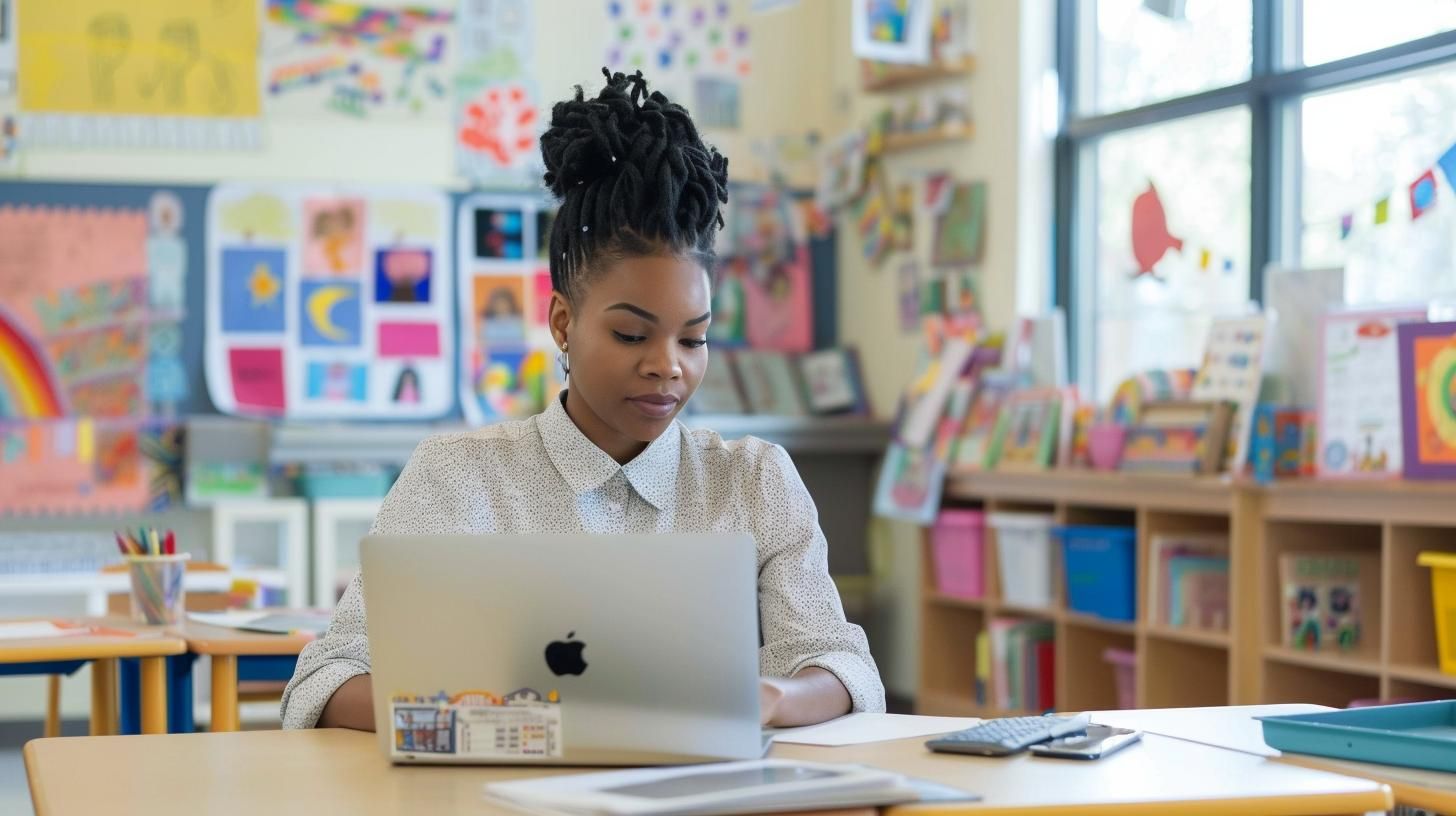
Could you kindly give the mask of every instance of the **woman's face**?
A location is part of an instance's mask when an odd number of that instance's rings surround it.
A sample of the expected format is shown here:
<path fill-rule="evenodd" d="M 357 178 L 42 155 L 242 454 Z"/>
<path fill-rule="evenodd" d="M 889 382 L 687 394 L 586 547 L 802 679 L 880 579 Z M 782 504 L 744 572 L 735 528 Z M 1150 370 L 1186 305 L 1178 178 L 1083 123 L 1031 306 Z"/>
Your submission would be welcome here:
<path fill-rule="evenodd" d="M 550 320 L 557 345 L 567 342 L 570 370 L 569 408 L 578 396 L 589 409 L 591 417 L 572 416 L 594 442 L 606 449 L 604 441 L 649 443 L 667 429 L 700 384 L 708 361 L 706 342 L 711 314 L 709 278 L 702 266 L 687 258 L 669 255 L 633 257 L 621 261 L 586 280 L 576 305 L 571 304 L 559 293 L 553 293 Z M 616 440 L 599 439 L 601 434 L 614 435 Z"/>

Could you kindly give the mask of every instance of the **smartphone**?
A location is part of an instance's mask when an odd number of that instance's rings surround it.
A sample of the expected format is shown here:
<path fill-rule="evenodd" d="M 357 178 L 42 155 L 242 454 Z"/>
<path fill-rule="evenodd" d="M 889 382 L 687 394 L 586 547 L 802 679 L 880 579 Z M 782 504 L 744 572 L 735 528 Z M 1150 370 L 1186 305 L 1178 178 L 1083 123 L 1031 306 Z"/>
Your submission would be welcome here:
<path fill-rule="evenodd" d="M 1134 730 L 1095 725 L 1089 725 L 1084 733 L 1061 738 L 1030 746 L 1031 753 L 1040 756 L 1092 760 L 1106 756 L 1140 740 L 1143 732 Z"/>

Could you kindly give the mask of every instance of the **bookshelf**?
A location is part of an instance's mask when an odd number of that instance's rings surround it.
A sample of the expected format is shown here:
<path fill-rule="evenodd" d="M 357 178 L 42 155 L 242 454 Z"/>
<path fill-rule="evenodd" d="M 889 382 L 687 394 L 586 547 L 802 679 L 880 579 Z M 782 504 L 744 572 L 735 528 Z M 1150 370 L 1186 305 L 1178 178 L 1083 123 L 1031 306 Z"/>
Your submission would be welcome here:
<path fill-rule="evenodd" d="M 971 600 L 937 592 L 929 531 L 922 544 L 921 673 L 918 713 L 1008 717 L 1024 713 L 975 704 L 976 634 L 999 616 L 1047 620 L 1055 626 L 1057 708 L 1068 711 L 1118 708 L 1114 669 L 1101 658 L 1109 646 L 1137 654 L 1135 697 L 1138 708 L 1306 702 L 1342 707 L 1357 699 L 1438 699 L 1456 696 L 1456 677 L 1439 672 L 1429 570 L 1416 564 L 1417 553 L 1429 550 L 1456 552 L 1456 484 L 1300 480 L 1266 486 L 1225 478 L 1179 479 L 1084 471 L 1049 471 L 1041 473 L 952 473 L 946 483 L 944 505 L 993 511 L 1050 513 L 1059 524 L 1127 525 L 1137 529 L 1137 614 L 1135 622 L 1105 620 L 1069 610 L 1057 552 L 1053 560 L 1055 579 L 1052 607 L 1032 610 L 1001 601 L 995 530 L 987 526 L 984 553 L 985 597 Z M 1379 577 L 1364 614 L 1362 642 L 1354 652 L 1297 650 L 1281 644 L 1279 557 L 1285 553 L 1316 551 L 1379 555 Z M 1152 537 L 1171 534 L 1225 534 L 1229 539 L 1230 620 L 1227 631 L 1172 627 L 1153 620 L 1148 605 Z"/>

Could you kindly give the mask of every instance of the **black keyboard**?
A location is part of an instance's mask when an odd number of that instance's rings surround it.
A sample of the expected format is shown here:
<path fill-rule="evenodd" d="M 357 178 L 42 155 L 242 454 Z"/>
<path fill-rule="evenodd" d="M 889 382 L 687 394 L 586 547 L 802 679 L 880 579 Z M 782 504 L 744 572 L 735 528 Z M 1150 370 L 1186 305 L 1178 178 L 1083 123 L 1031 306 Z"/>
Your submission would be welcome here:
<path fill-rule="evenodd" d="M 1032 745 L 1057 738 L 1085 732 L 1090 719 L 1085 713 L 1070 717 L 1044 716 L 1013 717 L 987 720 L 973 727 L 928 740 L 926 744 L 932 751 L 992 756 L 1004 756 L 1017 753 Z"/>

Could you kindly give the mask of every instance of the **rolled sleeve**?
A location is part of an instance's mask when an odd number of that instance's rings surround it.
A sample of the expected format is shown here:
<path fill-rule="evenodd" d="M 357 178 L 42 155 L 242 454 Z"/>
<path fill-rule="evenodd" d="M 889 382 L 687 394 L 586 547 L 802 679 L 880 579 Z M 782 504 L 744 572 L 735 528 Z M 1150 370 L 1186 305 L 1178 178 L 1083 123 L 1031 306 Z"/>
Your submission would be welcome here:
<path fill-rule="evenodd" d="M 880 712 L 885 710 L 885 691 L 863 629 L 845 619 L 840 597 L 827 569 L 827 541 L 819 525 L 816 508 L 786 452 L 778 445 L 766 445 L 753 477 L 755 483 L 745 486 L 749 514 L 759 551 L 759 598 L 761 631 L 760 670 L 767 676 L 788 677 L 806 667 L 820 667 L 834 674 L 849 692 L 855 711 Z"/>
<path fill-rule="evenodd" d="M 304 729 L 314 727 L 327 703 L 342 684 L 351 678 L 370 672 L 370 656 L 362 592 L 362 577 L 356 574 L 336 609 L 327 631 L 321 638 L 307 645 L 300 654 L 294 675 L 285 689 L 281 704 L 282 723 L 285 729 Z"/>
<path fill-rule="evenodd" d="M 353 677 L 370 672 L 371 663 L 361 574 L 356 573 L 340 599 L 326 633 L 301 651 L 293 677 L 285 689 L 280 708 L 284 728 L 313 728 L 329 700 L 342 684 Z M 402 534 L 414 532 L 432 532 L 446 516 L 440 507 L 446 493 L 437 475 L 437 461 L 449 448 L 443 440 L 433 436 L 420 444 L 382 503 L 371 528 L 371 534 Z"/>

